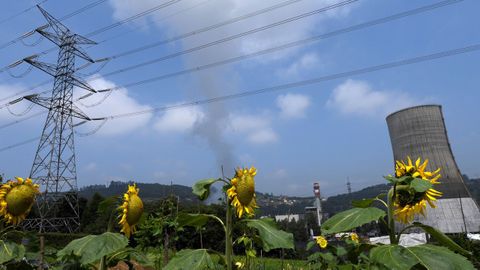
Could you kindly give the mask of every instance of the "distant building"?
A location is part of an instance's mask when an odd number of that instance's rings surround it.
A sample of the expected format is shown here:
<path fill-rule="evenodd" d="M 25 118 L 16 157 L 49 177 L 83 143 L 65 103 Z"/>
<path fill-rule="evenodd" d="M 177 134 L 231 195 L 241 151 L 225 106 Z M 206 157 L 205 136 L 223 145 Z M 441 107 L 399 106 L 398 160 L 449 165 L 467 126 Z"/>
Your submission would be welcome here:
<path fill-rule="evenodd" d="M 303 215 L 297 214 L 292 214 L 288 215 L 275 215 L 275 219 L 277 222 L 287 220 L 290 222 L 294 221 L 297 222 L 302 218 L 303 218 Z"/>

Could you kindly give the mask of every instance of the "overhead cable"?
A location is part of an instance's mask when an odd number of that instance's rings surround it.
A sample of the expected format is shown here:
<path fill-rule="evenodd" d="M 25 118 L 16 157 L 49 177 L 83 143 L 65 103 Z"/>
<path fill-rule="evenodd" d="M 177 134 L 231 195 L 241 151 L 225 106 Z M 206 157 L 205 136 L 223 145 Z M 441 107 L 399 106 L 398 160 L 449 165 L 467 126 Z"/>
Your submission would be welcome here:
<path fill-rule="evenodd" d="M 327 81 L 359 75 L 387 69 L 429 61 L 436 59 L 472 52 L 480 50 L 480 43 L 464 47 L 411 58 L 401 60 L 378 65 L 371 66 L 333 74 L 295 82 L 284 84 L 237 93 L 184 103 L 170 106 L 159 107 L 141 111 L 120 114 L 94 118 L 91 120 L 96 120 L 113 119 L 136 116 L 148 113 L 154 113 L 160 111 L 164 111 L 186 107 L 195 106 L 217 102 L 249 96 L 255 95 L 287 89 L 301 87 Z"/>

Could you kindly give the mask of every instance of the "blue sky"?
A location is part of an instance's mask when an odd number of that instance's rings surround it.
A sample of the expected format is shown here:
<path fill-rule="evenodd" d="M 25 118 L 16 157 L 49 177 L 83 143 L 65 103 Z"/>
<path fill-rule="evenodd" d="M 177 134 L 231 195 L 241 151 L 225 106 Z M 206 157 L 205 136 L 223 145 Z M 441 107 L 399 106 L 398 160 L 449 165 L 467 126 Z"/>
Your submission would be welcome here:
<path fill-rule="evenodd" d="M 277 194 L 311 196 L 313 182 L 319 182 L 324 196 L 346 192 L 347 177 L 351 180 L 353 190 L 384 182 L 381 176 L 390 173 L 393 166 L 392 153 L 385 117 L 395 110 L 419 104 L 441 104 L 454 154 L 462 172 L 474 177 L 480 177 L 480 129 L 479 120 L 480 51 L 289 89 L 204 105 L 107 121 L 98 132 L 90 136 L 76 138 L 78 186 L 107 183 L 113 180 L 183 184 L 191 185 L 198 179 L 220 176 L 220 166 L 224 164 L 227 175 L 231 175 L 234 166 L 254 166 L 258 167 L 257 190 Z M 77 105 L 91 117 L 97 117 L 145 110 L 303 80 L 480 43 L 478 10 L 480 1 L 466 0 L 427 12 L 300 46 L 204 70 L 115 91 L 100 105 L 90 108 L 83 106 L 101 101 L 103 94 L 95 95 Z M 440 1 L 360 1 L 266 30 L 120 74 L 103 77 L 109 72 L 208 43 L 339 2 L 332 0 L 303 0 L 263 14 L 141 52 L 113 60 L 97 73 L 96 66 L 84 70 L 85 79 L 97 89 L 118 86 L 239 56 L 390 15 Z M 95 41 L 108 40 L 86 49 L 92 58 L 98 59 L 186 33 L 283 2 L 279 0 L 258 1 L 232 0 L 183 0 L 141 18 L 91 37 Z M 110 0 L 62 22 L 76 33 L 85 34 L 114 23 L 167 1 L 144 0 L 140 1 Z M 0 153 L 0 172 L 7 177 L 28 175 L 37 145 L 35 141 Z M 39 11 L 32 10 L 0 24 L 1 43 L 9 41 L 45 23 Z M 43 115 L 7 128 L 0 129 L 0 148 L 39 136 L 45 119 Z M 0 73 L 0 105 L 8 101 L 2 99 L 46 80 L 49 75 L 33 70 L 22 78 L 13 78 L 6 72 Z M 0 50 L 1 67 L 53 46 L 47 39 L 34 47 L 26 46 L 19 42 Z M 61 17 L 94 1 L 66 1 L 49 0 L 41 6 L 54 16 Z M 14 1 L 0 10 L 0 21 L 31 6 L 35 1 Z M 0 112 L 0 126 L 19 119 L 3 108 Z M 98 126 L 99 122 L 85 124 L 78 128 L 79 133 L 89 132 Z M 26 101 L 9 108 L 14 112 L 22 112 L 29 105 Z M 39 58 L 46 62 L 56 62 L 56 52 Z M 15 75 L 23 73 L 29 66 L 21 65 L 10 71 Z M 29 44 L 36 42 L 38 35 L 23 40 Z M 34 91 L 51 89 L 50 83 Z M 76 95 L 86 94 L 82 89 L 76 89 Z M 28 115 L 41 111 L 35 107 Z"/>

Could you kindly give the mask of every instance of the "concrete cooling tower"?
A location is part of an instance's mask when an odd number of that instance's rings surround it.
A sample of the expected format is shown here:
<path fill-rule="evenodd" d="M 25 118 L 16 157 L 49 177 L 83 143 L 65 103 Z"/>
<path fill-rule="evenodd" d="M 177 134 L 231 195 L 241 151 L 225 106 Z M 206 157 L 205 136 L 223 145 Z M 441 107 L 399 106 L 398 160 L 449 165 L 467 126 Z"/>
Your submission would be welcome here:
<path fill-rule="evenodd" d="M 426 217 L 419 216 L 415 220 L 439 228 L 443 233 L 480 232 L 480 213 L 478 205 L 472 198 L 466 187 L 461 174 L 454 158 L 448 138 L 441 107 L 437 105 L 424 105 L 409 108 L 393 113 L 386 118 L 393 150 L 394 160 L 406 160 L 408 155 L 414 160 L 418 157 L 429 160 L 427 171 L 433 171 L 439 167 L 442 176 L 439 181 L 441 184 L 435 186 L 436 190 L 443 192 L 443 196 L 437 202 L 437 208 L 428 207 Z"/>

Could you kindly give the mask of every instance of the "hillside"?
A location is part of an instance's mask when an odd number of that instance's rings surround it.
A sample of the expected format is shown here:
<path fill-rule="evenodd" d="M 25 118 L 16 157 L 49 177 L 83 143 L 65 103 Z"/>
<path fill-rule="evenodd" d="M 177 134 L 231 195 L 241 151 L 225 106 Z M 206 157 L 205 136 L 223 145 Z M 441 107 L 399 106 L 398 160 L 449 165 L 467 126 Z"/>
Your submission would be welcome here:
<path fill-rule="evenodd" d="M 304 213 L 305 207 L 313 205 L 314 197 L 305 197 L 281 196 L 257 192 L 257 204 L 262 207 L 259 209 L 261 215 L 299 214 Z M 179 185 L 166 185 L 154 183 L 136 183 L 141 191 L 142 198 L 147 201 L 156 201 L 166 197 L 171 194 L 179 196 L 181 202 L 186 203 L 198 203 L 198 200 L 192 193 L 191 187 Z M 324 212 L 331 214 L 350 208 L 352 200 L 359 200 L 363 198 L 371 198 L 381 193 L 386 193 L 389 187 L 386 183 L 368 187 L 350 194 L 341 194 L 330 197 L 323 201 L 323 206 Z M 127 188 L 128 183 L 112 181 L 109 186 L 97 185 L 88 186 L 80 189 L 80 196 L 89 199 L 96 192 L 105 197 L 122 194 Z M 466 176 L 465 182 L 473 198 L 480 204 L 480 179 L 468 179 Z"/>
<path fill-rule="evenodd" d="M 192 193 L 191 187 L 180 185 L 166 185 L 155 183 L 137 183 L 138 188 L 140 189 L 142 199 L 146 201 L 156 201 L 166 197 L 172 194 L 179 196 L 181 201 L 188 203 L 189 202 L 198 202 L 198 200 Z M 130 183 L 116 181 L 112 181 L 108 186 L 100 185 L 93 185 L 84 187 L 79 190 L 79 196 L 89 199 L 97 192 L 104 197 L 106 197 L 123 194 L 127 189 L 127 185 Z"/>

